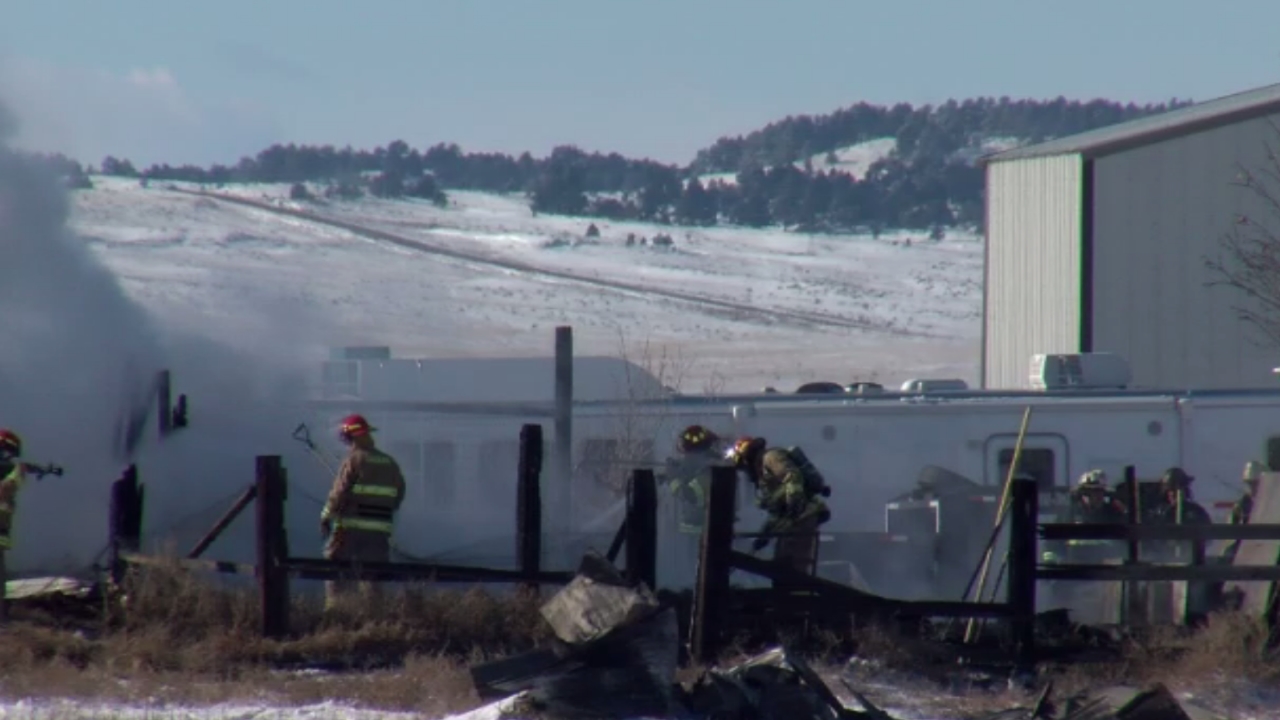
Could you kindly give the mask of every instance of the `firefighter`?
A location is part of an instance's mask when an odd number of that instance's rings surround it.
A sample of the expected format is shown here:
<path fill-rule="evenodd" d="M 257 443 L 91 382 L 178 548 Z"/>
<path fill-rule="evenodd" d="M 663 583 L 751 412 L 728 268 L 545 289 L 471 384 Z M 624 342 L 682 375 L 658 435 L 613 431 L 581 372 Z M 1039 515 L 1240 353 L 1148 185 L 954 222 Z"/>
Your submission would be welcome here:
<path fill-rule="evenodd" d="M 756 490 L 756 505 L 768 514 L 768 519 L 752 546 L 753 552 L 758 552 L 768 545 L 771 534 L 779 534 L 774 556 L 775 562 L 783 563 L 805 574 L 812 574 L 815 570 L 818 546 L 818 528 L 830 520 L 830 512 L 822 498 L 829 496 L 830 490 L 820 473 L 798 448 L 768 448 L 764 438 L 742 437 L 724 455 L 739 471 L 744 472 Z"/>
<path fill-rule="evenodd" d="M 1107 476 L 1103 470 L 1094 469 L 1083 474 L 1072 492 L 1072 513 L 1078 523 L 1127 523 L 1127 506 L 1116 498 L 1109 488 Z"/>
<path fill-rule="evenodd" d="M 701 535 L 710 485 L 710 468 L 719 463 L 723 456 L 722 441 L 715 433 L 699 425 L 691 425 L 683 430 L 677 442 L 680 457 L 669 464 L 667 470 L 668 488 L 676 501 L 679 532 L 686 534 Z"/>
<path fill-rule="evenodd" d="M 1212 524 L 1212 518 L 1204 507 L 1193 501 L 1191 485 L 1194 479 L 1179 467 L 1173 467 L 1166 471 L 1160 481 L 1162 501 L 1153 511 L 1153 520 L 1160 522 L 1177 522 L 1178 492 L 1182 493 L 1183 523 Z"/>
<path fill-rule="evenodd" d="M 12 536 L 17 495 L 25 481 L 25 468 L 21 461 L 22 441 L 16 433 L 7 429 L 0 429 L 0 618 L 6 617 L 7 612 L 4 589 L 7 576 L 5 564 L 6 554 L 12 546 Z"/>
<path fill-rule="evenodd" d="M 1247 524 L 1251 513 L 1261 474 L 1264 470 L 1262 463 L 1251 461 L 1245 464 L 1242 476 L 1242 483 L 1245 491 L 1232 508 L 1229 523 L 1234 524 Z"/>
<path fill-rule="evenodd" d="M 321 534 L 327 540 L 324 553 L 327 559 L 349 561 L 388 562 L 395 515 L 403 501 L 406 483 L 397 462 L 389 455 L 375 447 L 372 434 L 375 430 L 362 415 L 344 417 L 339 430 L 340 439 L 351 448 L 349 453 L 339 469 L 321 516 Z M 333 607 L 339 596 L 349 592 L 349 580 L 326 581 L 326 607 Z M 377 595 L 377 585 L 370 583 L 360 583 L 361 591 L 368 596 Z"/>
<path fill-rule="evenodd" d="M 1126 524 L 1128 519 L 1127 508 L 1111 493 L 1105 471 L 1095 469 L 1084 473 L 1071 493 L 1071 512 L 1074 522 L 1086 524 Z M 1119 549 L 1117 542 L 1106 540 L 1072 540 L 1067 543 L 1073 561 L 1089 563 L 1099 562 L 1118 555 Z"/>
<path fill-rule="evenodd" d="M 1174 524 L 1178 522 L 1179 494 L 1181 494 L 1182 524 L 1212 524 L 1212 518 L 1205 508 L 1194 501 L 1190 484 L 1195 480 L 1181 468 L 1173 467 L 1166 471 L 1160 481 L 1161 502 L 1151 511 L 1151 522 L 1162 524 Z M 1182 554 L 1189 553 L 1190 548 L 1184 542 L 1170 541 L 1157 549 L 1157 554 L 1172 557 L 1179 555 L 1179 550 L 1186 547 Z"/>
<path fill-rule="evenodd" d="M 1250 461 L 1245 464 L 1242 476 L 1244 491 L 1242 495 L 1232 507 L 1230 517 L 1228 522 L 1235 525 L 1248 524 L 1261 474 L 1264 470 L 1264 466 L 1260 462 Z M 1232 561 L 1237 553 L 1240 545 L 1241 540 L 1235 540 L 1230 543 L 1224 552 L 1224 556 L 1228 563 Z"/>

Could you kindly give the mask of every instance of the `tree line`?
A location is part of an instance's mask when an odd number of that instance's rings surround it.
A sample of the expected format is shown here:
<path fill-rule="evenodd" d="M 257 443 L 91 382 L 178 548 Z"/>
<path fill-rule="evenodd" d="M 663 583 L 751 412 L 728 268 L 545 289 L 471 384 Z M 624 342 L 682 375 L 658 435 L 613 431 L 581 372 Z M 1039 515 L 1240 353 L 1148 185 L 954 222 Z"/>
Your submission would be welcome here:
<path fill-rule="evenodd" d="M 1186 106 L 1186 101 L 1141 105 L 1105 101 L 1029 100 L 982 98 L 931 106 L 857 104 L 825 115 L 788 117 L 746 135 L 722 138 L 698 153 L 687 167 L 560 146 L 545 157 L 465 152 L 456 144 L 441 143 L 421 151 L 400 140 L 369 150 L 278 143 L 233 165 L 192 166 L 153 165 L 139 171 L 126 159 L 107 157 L 96 171 L 106 175 L 215 184 L 250 182 L 293 184 L 294 198 L 310 199 L 313 185 L 330 197 L 415 197 L 446 205 L 448 189 L 527 194 L 532 212 L 703 226 L 726 224 L 756 227 L 775 225 L 812 232 L 840 232 L 894 228 L 920 229 L 980 225 L 983 213 L 984 176 L 974 160 L 996 139 L 1035 143 Z M 840 149 L 879 138 L 896 138 L 896 147 L 857 178 L 833 165 Z"/>

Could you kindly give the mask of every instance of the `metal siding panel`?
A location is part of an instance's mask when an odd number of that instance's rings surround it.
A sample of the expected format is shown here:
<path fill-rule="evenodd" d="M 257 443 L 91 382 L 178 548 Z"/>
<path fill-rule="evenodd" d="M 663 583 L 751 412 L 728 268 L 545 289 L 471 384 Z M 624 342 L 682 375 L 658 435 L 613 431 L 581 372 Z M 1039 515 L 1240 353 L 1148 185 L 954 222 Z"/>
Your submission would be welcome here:
<path fill-rule="evenodd" d="M 1231 288 L 1206 286 L 1212 278 L 1205 267 L 1205 257 L 1219 253 L 1218 241 L 1238 214 L 1262 215 L 1266 212 L 1241 189 L 1231 186 L 1239 164 L 1256 168 L 1266 165 L 1266 145 L 1278 141 L 1268 119 L 1260 119 L 1209 131 L 1095 160 L 1095 350 L 1123 353 L 1132 366 L 1135 386 L 1214 388 L 1275 386 L 1271 369 L 1278 364 L 1276 348 L 1259 347 L 1257 331 L 1237 318 L 1233 307 L 1245 302 L 1244 296 Z"/>
<path fill-rule="evenodd" d="M 984 321 L 986 366 L 983 381 L 989 388 L 1027 388 L 1031 355 L 1040 352 L 1078 352 L 1080 325 L 1080 254 L 1082 158 L 1076 155 L 996 163 L 988 166 L 987 305 Z"/>

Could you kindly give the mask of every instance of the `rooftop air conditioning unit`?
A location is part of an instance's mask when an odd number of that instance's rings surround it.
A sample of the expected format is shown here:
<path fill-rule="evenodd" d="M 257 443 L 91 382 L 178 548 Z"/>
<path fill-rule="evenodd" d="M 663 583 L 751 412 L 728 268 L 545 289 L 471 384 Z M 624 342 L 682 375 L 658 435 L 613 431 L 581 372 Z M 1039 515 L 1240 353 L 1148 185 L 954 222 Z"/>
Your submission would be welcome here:
<path fill-rule="evenodd" d="M 1030 387 L 1036 390 L 1091 389 L 1125 389 L 1131 381 L 1131 371 L 1125 359 L 1118 354 L 1105 352 L 1078 354 L 1036 354 L 1031 358 Z"/>
<path fill-rule="evenodd" d="M 962 392 L 968 390 L 968 385 L 963 379 L 910 379 L 903 382 L 900 388 L 900 393 Z"/>

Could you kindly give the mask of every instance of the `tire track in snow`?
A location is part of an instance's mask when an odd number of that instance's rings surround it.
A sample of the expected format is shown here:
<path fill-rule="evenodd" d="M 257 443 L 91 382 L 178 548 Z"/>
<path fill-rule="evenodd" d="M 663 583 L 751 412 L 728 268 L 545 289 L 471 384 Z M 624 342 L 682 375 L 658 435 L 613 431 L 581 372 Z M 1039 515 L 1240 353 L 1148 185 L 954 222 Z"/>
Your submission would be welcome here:
<path fill-rule="evenodd" d="M 170 191 L 241 205 L 271 213 L 338 228 L 354 234 L 424 253 L 449 258 L 466 263 L 490 267 L 555 280 L 587 285 L 624 293 L 655 297 L 702 307 L 706 310 L 718 310 L 720 315 L 731 312 L 734 319 L 759 319 L 797 323 L 812 327 L 834 327 L 868 331 L 903 337 L 932 338 L 941 337 L 930 333 L 893 328 L 880 324 L 819 313 L 779 309 L 764 309 L 740 303 L 672 290 L 668 290 L 626 282 L 602 279 L 538 267 L 527 263 L 485 256 L 406 237 L 374 228 L 291 208 L 280 207 L 267 202 L 226 194 L 170 187 Z"/>

